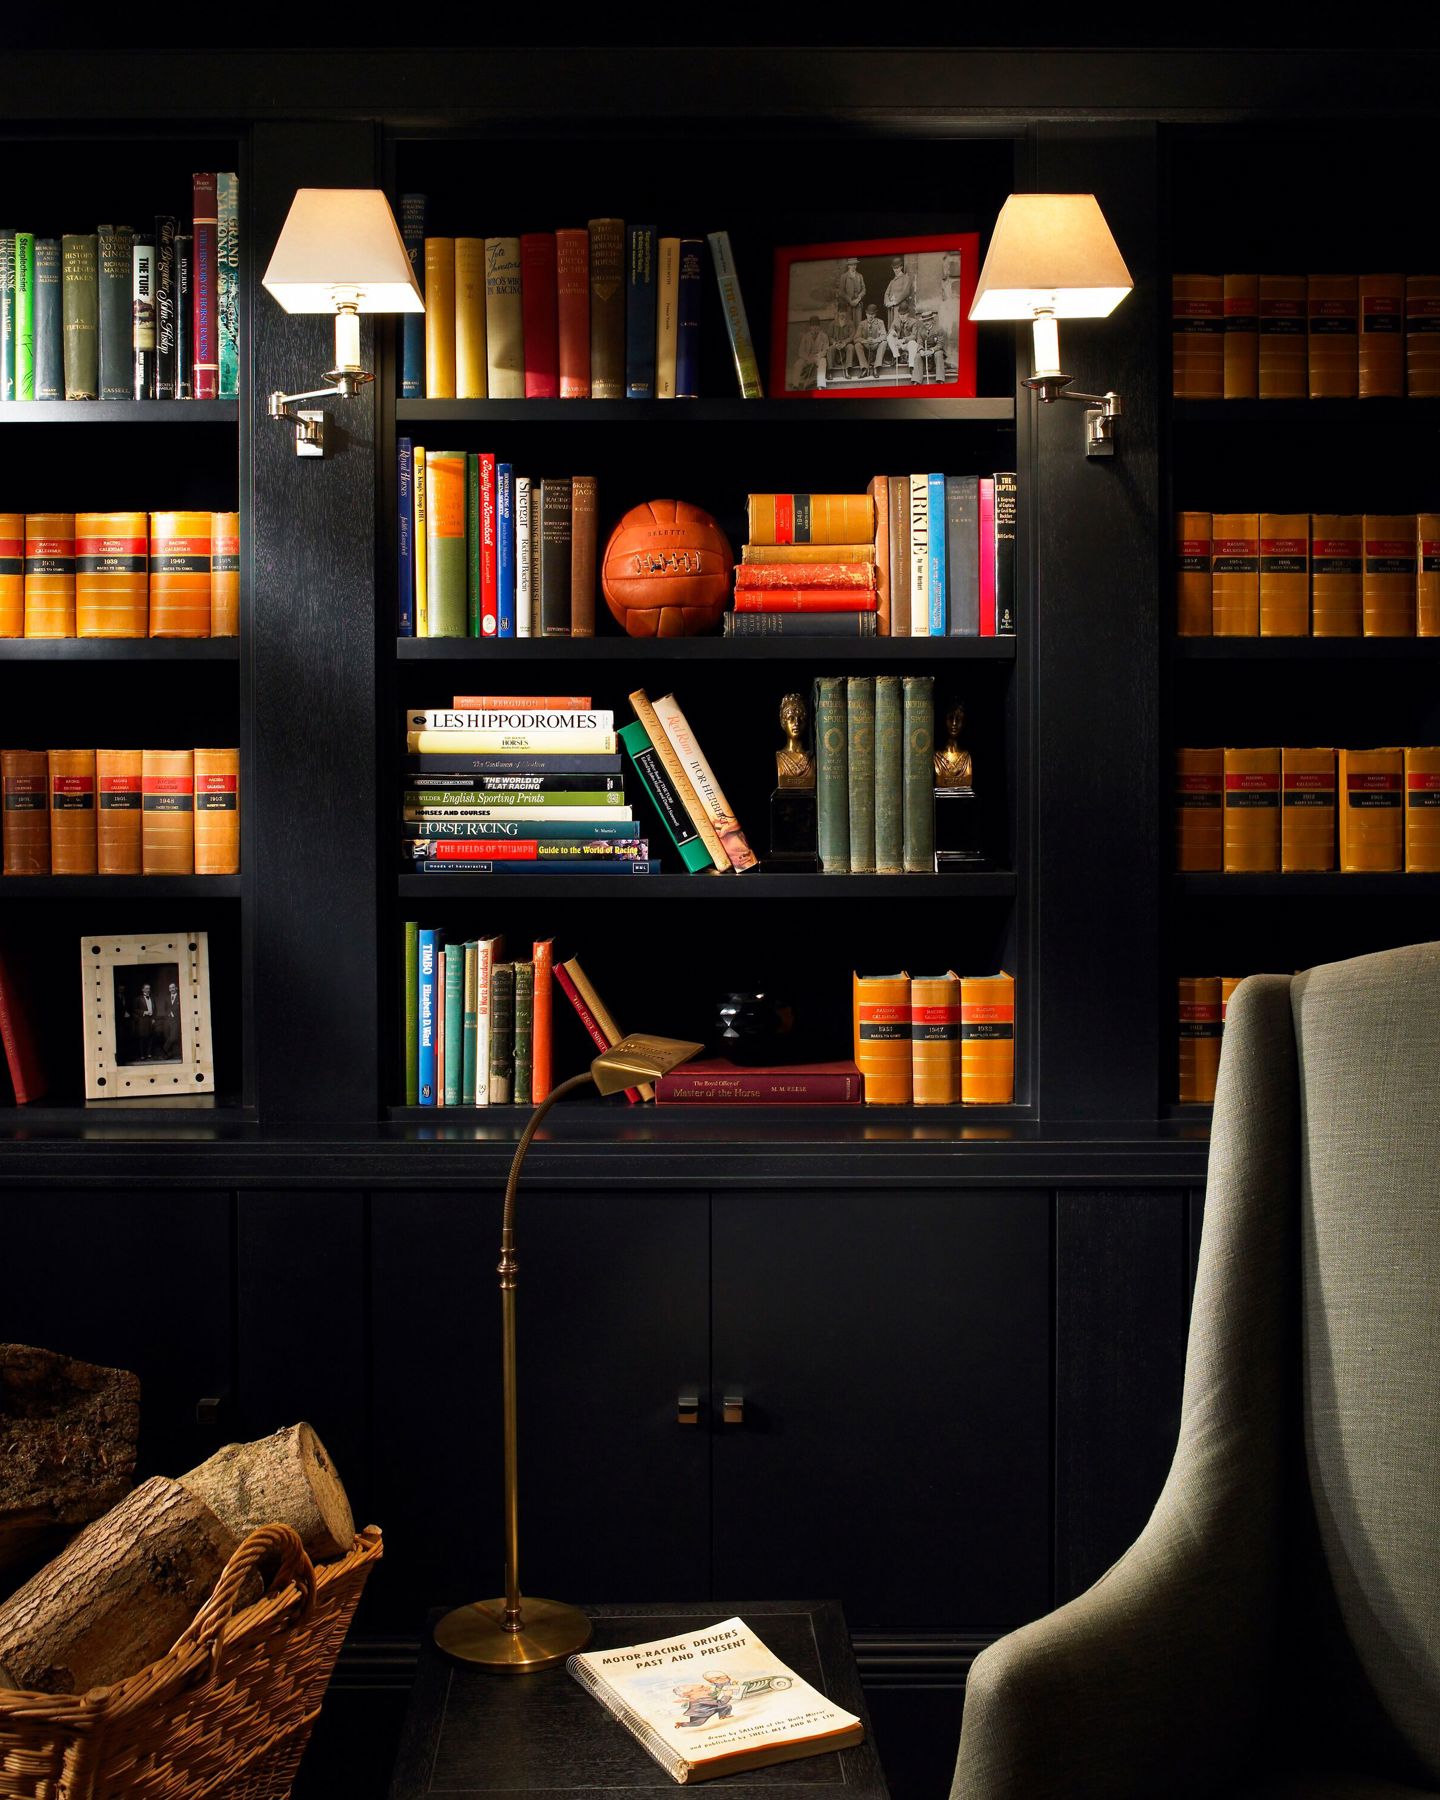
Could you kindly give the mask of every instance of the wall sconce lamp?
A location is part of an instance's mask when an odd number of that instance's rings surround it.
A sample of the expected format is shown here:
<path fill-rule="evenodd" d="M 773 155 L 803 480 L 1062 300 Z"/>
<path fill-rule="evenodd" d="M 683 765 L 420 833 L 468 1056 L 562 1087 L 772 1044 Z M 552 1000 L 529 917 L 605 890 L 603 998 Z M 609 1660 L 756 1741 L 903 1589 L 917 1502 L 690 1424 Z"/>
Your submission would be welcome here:
<path fill-rule="evenodd" d="M 302 188 L 297 191 L 262 282 L 285 312 L 335 315 L 335 365 L 323 378 L 332 385 L 292 394 L 274 392 L 269 395 L 269 417 L 296 422 L 296 455 L 324 456 L 324 413 L 299 409 L 299 402 L 352 396 L 375 377 L 360 365 L 360 313 L 423 313 L 426 307 L 386 195 L 378 189 L 334 189 Z"/>
<path fill-rule="evenodd" d="M 1120 395 L 1112 391 L 1097 395 L 1072 390 L 1059 362 L 1058 321 L 1062 318 L 1106 318 L 1135 286 L 1094 195 L 1085 194 L 1011 194 L 1000 211 L 969 312 L 971 320 L 1031 320 L 1033 329 L 1033 374 L 1023 383 L 1048 404 L 1062 398 L 1087 405 L 1086 456 L 1112 456 L 1114 423 L 1124 410 Z"/>

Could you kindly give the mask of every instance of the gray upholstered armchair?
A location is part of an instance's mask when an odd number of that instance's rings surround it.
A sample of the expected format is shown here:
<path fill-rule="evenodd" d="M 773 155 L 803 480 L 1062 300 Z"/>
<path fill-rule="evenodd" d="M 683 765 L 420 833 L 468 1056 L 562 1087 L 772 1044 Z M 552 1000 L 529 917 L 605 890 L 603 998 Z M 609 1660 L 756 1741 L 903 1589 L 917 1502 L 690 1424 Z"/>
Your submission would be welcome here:
<path fill-rule="evenodd" d="M 1179 1447 L 1154 1513 L 1138 1541 L 1087 1594 L 988 1648 L 971 1671 L 952 1800 L 1142 1800 L 1186 1796 L 1354 1800 L 1440 1792 L 1440 943 L 1243 983 L 1230 1001 L 1210 1157 L 1207 1206 L 1189 1342 Z"/>

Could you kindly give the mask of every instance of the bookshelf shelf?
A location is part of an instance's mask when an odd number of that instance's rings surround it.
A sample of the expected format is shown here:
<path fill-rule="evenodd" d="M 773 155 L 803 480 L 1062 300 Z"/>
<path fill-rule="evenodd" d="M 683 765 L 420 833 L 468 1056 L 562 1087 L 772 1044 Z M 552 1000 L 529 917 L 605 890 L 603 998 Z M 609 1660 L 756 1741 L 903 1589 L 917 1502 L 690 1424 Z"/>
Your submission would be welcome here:
<path fill-rule="evenodd" d="M 102 899 L 174 899 L 178 898 L 239 899 L 243 893 L 243 876 L 58 876 L 0 876 L 0 898 L 7 900 L 54 900 L 62 898 Z"/>
<path fill-rule="evenodd" d="M 1440 898 L 1440 873 L 1370 873 L 1306 872 L 1289 874 L 1221 873 L 1187 873 L 1174 876 L 1177 891 L 1186 898 L 1304 898 L 1323 897 L 1332 899 L 1419 898 Z"/>
<path fill-rule="evenodd" d="M 209 401 L 25 401 L 0 403 L 0 424 L 153 424 L 181 422 L 235 427 L 239 419 L 239 402 L 232 399 Z"/>
<path fill-rule="evenodd" d="M 833 421 L 923 423 L 1014 424 L 1014 397 L 939 399 L 898 397 L 890 399 L 776 400 L 709 399 L 665 401 L 423 399 L 395 401 L 395 416 L 399 426 L 416 423 L 597 423 L 677 421 L 682 422 L 768 424 L 786 421 L 807 425 Z"/>
<path fill-rule="evenodd" d="M 955 899 L 990 899 L 1014 897 L 1017 877 L 1009 871 L 987 871 L 963 874 L 851 875 L 796 874 L 771 876 L 758 871 L 740 877 L 673 874 L 627 877 L 592 875 L 539 875 L 401 874 L 397 878 L 401 898 L 425 897 L 440 904 L 445 896 L 464 899 L 562 898 L 593 899 L 646 896 L 655 898 L 750 899 L 884 898 L 901 896 Z"/>
<path fill-rule="evenodd" d="M 40 1103 L 23 1106 L 0 1106 L 0 1131 L 23 1135 L 26 1128 L 45 1130 L 83 1128 L 87 1137 L 101 1135 L 104 1127 L 118 1127 L 117 1136 L 125 1136 L 125 1129 L 171 1124 L 188 1137 L 203 1132 L 208 1124 L 256 1124 L 257 1109 L 224 1099 L 208 1105 L 198 1096 L 182 1105 L 166 1106 L 124 1101 L 56 1106 Z"/>
<path fill-rule="evenodd" d="M 81 662 L 120 662 L 143 663 L 197 662 L 236 664 L 240 661 L 239 638 L 179 639 L 138 639 L 68 638 L 64 639 L 0 639 L 0 661 L 76 663 Z"/>
<path fill-rule="evenodd" d="M 1176 425 L 1203 425 L 1263 423 L 1316 430 L 1338 426 L 1352 427 L 1360 423 L 1380 424 L 1390 431 L 1401 425 L 1425 429 L 1440 428 L 1440 404 L 1422 399 L 1382 398 L 1338 398 L 1334 399 L 1258 400 L 1173 400 L 1171 417 Z"/>
<path fill-rule="evenodd" d="M 1015 1125 L 1033 1123 L 1033 1113 L 1024 1106 L 948 1105 L 943 1106 L 807 1105 L 618 1105 L 583 1098 L 566 1104 L 548 1121 L 543 1135 L 556 1135 L 554 1127 L 568 1123 L 592 1127 L 606 1121 L 621 1130 L 633 1124 L 647 1140 L 691 1134 L 701 1123 L 718 1129 L 744 1121 L 746 1142 L 781 1141 L 798 1129 L 809 1135 L 823 1121 L 828 1141 L 834 1128 L 863 1121 L 867 1138 L 881 1125 L 898 1141 L 943 1137 L 960 1125 L 967 1140 L 997 1142 L 1013 1138 Z M 395 1105 L 386 1110 L 391 1124 L 428 1126 L 445 1135 L 455 1132 L 481 1139 L 485 1125 L 510 1135 L 524 1125 L 532 1110 L 529 1106 L 441 1107 Z"/>
<path fill-rule="evenodd" d="M 1374 638 L 1304 638 L 1178 637 L 1172 643 L 1173 656 L 1179 661 L 1357 661 L 1374 660 L 1390 662 L 1408 660 L 1432 662 L 1440 658 L 1440 637 Z"/>
<path fill-rule="evenodd" d="M 461 638 L 397 638 L 396 655 L 401 662 L 462 662 L 551 660 L 573 662 L 715 661 L 719 660 L 896 663 L 939 660 L 1016 661 L 1016 637 L 978 638 L 843 638 L 774 636 L 731 639 L 708 637 L 669 639 L 593 638 L 589 639 L 535 638 L 498 640 Z"/>

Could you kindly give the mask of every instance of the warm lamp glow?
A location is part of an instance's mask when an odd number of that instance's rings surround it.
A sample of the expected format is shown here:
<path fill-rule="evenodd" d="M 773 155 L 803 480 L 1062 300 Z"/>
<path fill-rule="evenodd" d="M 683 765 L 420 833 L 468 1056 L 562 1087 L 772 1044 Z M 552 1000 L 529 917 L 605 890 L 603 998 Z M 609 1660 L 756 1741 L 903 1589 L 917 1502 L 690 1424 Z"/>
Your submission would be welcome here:
<path fill-rule="evenodd" d="M 1107 317 L 1135 285 L 1093 194 L 1025 194 L 1010 196 L 1001 209 L 979 277 L 969 317 L 974 320 L 1032 319 L 1039 312 L 1058 318 Z"/>
<path fill-rule="evenodd" d="M 423 313 L 425 304 L 387 198 L 379 189 L 330 189 L 302 188 L 297 191 L 262 283 L 286 312 L 331 314 L 342 304 L 360 313 Z"/>

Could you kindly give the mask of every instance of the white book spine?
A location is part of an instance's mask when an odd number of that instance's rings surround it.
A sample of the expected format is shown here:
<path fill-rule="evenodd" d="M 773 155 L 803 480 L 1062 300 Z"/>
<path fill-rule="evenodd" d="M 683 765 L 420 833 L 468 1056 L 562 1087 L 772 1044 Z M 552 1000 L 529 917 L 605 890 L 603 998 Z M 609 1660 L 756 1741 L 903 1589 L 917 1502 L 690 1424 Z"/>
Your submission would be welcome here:
<path fill-rule="evenodd" d="M 532 568 L 531 545 L 531 481 L 529 477 L 515 476 L 516 601 L 516 622 L 517 638 L 532 637 Z"/>
<path fill-rule="evenodd" d="M 407 714 L 407 727 L 412 730 L 470 732 L 548 732 L 552 731 L 614 733 L 614 711 L 463 710 L 447 709 L 415 710 Z"/>
<path fill-rule="evenodd" d="M 655 713 L 711 824 L 734 870 L 739 873 L 754 868 L 758 861 L 706 758 L 673 695 L 664 695 L 653 702 Z"/>
<path fill-rule="evenodd" d="M 444 819 L 546 821 L 561 823 L 580 822 L 631 822 L 634 810 L 626 805 L 585 805 L 546 807 L 493 805 L 482 797 L 477 797 L 477 803 L 463 808 L 453 807 L 438 808 L 407 806 L 403 809 L 405 821 Z"/>
<path fill-rule="evenodd" d="M 425 755 L 457 754 L 470 755 L 500 754 L 511 751 L 526 754 L 584 754 L 611 755 L 617 751 L 617 739 L 613 731 L 549 730 L 496 730 L 474 731 L 443 728 L 412 728 L 407 729 L 406 753 Z"/>
<path fill-rule="evenodd" d="M 911 563 L 910 602 L 911 636 L 917 638 L 930 636 L 929 474 L 911 474 L 910 479 L 910 559 Z"/>

